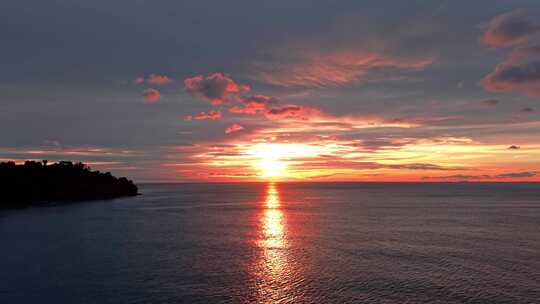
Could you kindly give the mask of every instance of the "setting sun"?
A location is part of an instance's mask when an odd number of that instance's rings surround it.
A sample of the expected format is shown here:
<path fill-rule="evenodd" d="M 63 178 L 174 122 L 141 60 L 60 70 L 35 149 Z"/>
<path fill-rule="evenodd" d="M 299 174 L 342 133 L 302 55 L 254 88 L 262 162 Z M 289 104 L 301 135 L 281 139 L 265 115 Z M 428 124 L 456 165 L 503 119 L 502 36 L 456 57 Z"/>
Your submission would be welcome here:
<path fill-rule="evenodd" d="M 256 165 L 257 169 L 259 170 L 262 177 L 273 179 L 273 178 L 277 178 L 285 176 L 287 172 L 286 173 L 287 166 L 285 162 L 275 159 L 264 159 L 257 162 Z"/>
<path fill-rule="evenodd" d="M 255 158 L 254 166 L 261 177 L 271 179 L 283 178 L 289 176 L 287 161 L 297 158 L 306 158 L 315 157 L 323 151 L 323 147 L 311 145 L 303 144 L 271 143 L 264 143 L 262 144 L 257 144 L 247 151 L 246 154 Z"/>

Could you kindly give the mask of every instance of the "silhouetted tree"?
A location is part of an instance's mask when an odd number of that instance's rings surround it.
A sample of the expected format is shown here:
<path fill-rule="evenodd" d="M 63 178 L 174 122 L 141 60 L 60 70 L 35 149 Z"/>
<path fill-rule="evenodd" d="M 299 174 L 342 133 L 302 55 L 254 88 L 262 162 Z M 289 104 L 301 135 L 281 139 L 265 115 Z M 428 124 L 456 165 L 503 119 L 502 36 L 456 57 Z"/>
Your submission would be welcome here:
<path fill-rule="evenodd" d="M 133 182 L 125 178 L 117 178 L 108 173 L 102 173 L 98 171 L 93 171 L 87 166 L 82 163 L 75 163 L 63 161 L 50 165 L 45 160 L 41 162 L 27 161 L 22 165 L 17 165 L 13 162 L 6 162 L 0 163 L 0 208 L 15 207 L 23 207 L 35 204 L 48 202 L 103 199 L 107 199 L 124 196 L 138 195 L 138 188 Z"/>

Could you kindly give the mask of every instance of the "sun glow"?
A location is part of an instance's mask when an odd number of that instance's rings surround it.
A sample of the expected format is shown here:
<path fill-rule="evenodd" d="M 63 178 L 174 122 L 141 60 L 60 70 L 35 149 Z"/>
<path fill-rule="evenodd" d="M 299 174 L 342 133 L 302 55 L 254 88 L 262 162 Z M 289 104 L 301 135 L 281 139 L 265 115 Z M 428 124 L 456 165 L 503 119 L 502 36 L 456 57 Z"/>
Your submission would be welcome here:
<path fill-rule="evenodd" d="M 272 179 L 277 178 L 285 176 L 287 172 L 287 166 L 285 162 L 275 159 L 264 159 L 259 161 L 258 161 L 256 165 L 261 173 L 262 178 L 263 177 Z"/>
<path fill-rule="evenodd" d="M 285 178 L 290 175 L 287 162 L 295 158 L 304 157 L 304 158 L 317 156 L 322 151 L 321 147 L 303 144 L 291 144 L 266 143 L 253 146 L 252 149 L 248 150 L 247 154 L 255 158 L 254 165 L 262 178 L 273 179 Z"/>

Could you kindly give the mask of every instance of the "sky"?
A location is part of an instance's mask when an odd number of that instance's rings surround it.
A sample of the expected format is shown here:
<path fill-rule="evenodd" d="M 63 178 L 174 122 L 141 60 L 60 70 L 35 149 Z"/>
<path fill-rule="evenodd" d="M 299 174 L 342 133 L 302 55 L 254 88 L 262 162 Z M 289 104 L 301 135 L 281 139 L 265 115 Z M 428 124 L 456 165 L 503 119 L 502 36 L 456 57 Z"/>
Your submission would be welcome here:
<path fill-rule="evenodd" d="M 333 1 L 311 0 L 284 1 L 78 0 L 3 0 L 0 12 L 0 68 L 0 161 L 67 160 L 84 162 L 94 169 L 132 178 L 141 182 L 244 181 L 276 180 L 296 181 L 540 181 L 540 0 L 438 1 L 433 0 L 387 1 Z"/>

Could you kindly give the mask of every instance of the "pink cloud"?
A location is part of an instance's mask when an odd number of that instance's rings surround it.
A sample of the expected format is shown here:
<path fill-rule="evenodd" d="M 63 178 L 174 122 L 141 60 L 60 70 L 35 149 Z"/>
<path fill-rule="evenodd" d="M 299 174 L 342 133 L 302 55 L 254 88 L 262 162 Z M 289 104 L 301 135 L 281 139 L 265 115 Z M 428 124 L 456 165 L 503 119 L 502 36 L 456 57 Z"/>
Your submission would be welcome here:
<path fill-rule="evenodd" d="M 376 52 L 356 51 L 339 51 L 326 54 L 303 52 L 301 56 L 294 56 L 293 54 L 294 59 L 287 63 L 283 63 L 284 61 L 256 64 L 255 78 L 268 84 L 287 87 L 313 87 L 340 86 L 355 82 L 361 81 L 369 72 L 375 69 L 388 68 L 412 70 L 421 70 L 434 63 L 434 58 L 403 58 L 381 54 Z"/>
<path fill-rule="evenodd" d="M 147 77 L 140 77 L 136 78 L 134 82 L 139 85 L 146 83 L 154 85 L 166 85 L 171 83 L 172 81 L 169 77 L 165 75 L 151 74 Z"/>
<path fill-rule="evenodd" d="M 221 118 L 221 116 L 222 116 L 220 111 L 209 111 L 207 112 L 201 112 L 194 116 L 186 116 L 185 120 L 190 121 L 193 119 L 198 120 L 216 120 Z"/>
<path fill-rule="evenodd" d="M 151 88 L 150 88 L 143 90 L 143 96 L 144 100 L 148 103 L 153 103 L 158 101 L 161 97 L 161 95 L 159 91 L 155 89 Z"/>
<path fill-rule="evenodd" d="M 264 113 L 267 109 L 269 105 L 277 103 L 277 98 L 261 95 L 255 95 L 242 100 L 243 105 L 242 107 L 238 106 L 231 107 L 229 110 L 231 113 L 244 114 L 254 115 L 255 114 Z"/>
<path fill-rule="evenodd" d="M 234 123 L 234 124 L 230 126 L 225 129 L 225 133 L 228 134 L 235 132 L 240 131 L 244 129 L 244 127 L 236 123 Z"/>
<path fill-rule="evenodd" d="M 540 26 L 531 22 L 524 17 L 524 11 L 519 9 L 496 16 L 489 22 L 484 33 L 481 38 L 481 42 L 487 45 L 498 47 L 506 47 L 515 45 L 526 42 L 532 34 L 540 31 Z"/>
<path fill-rule="evenodd" d="M 172 82 L 172 81 L 168 76 L 162 75 L 152 74 L 146 79 L 147 83 L 157 85 L 166 85 Z"/>
<path fill-rule="evenodd" d="M 215 73 L 206 77 L 201 75 L 185 79 L 184 83 L 186 91 L 214 105 L 218 105 L 229 102 L 230 95 L 235 94 L 250 92 L 250 87 L 246 85 L 241 85 L 237 83 L 229 77 L 221 73 Z"/>

